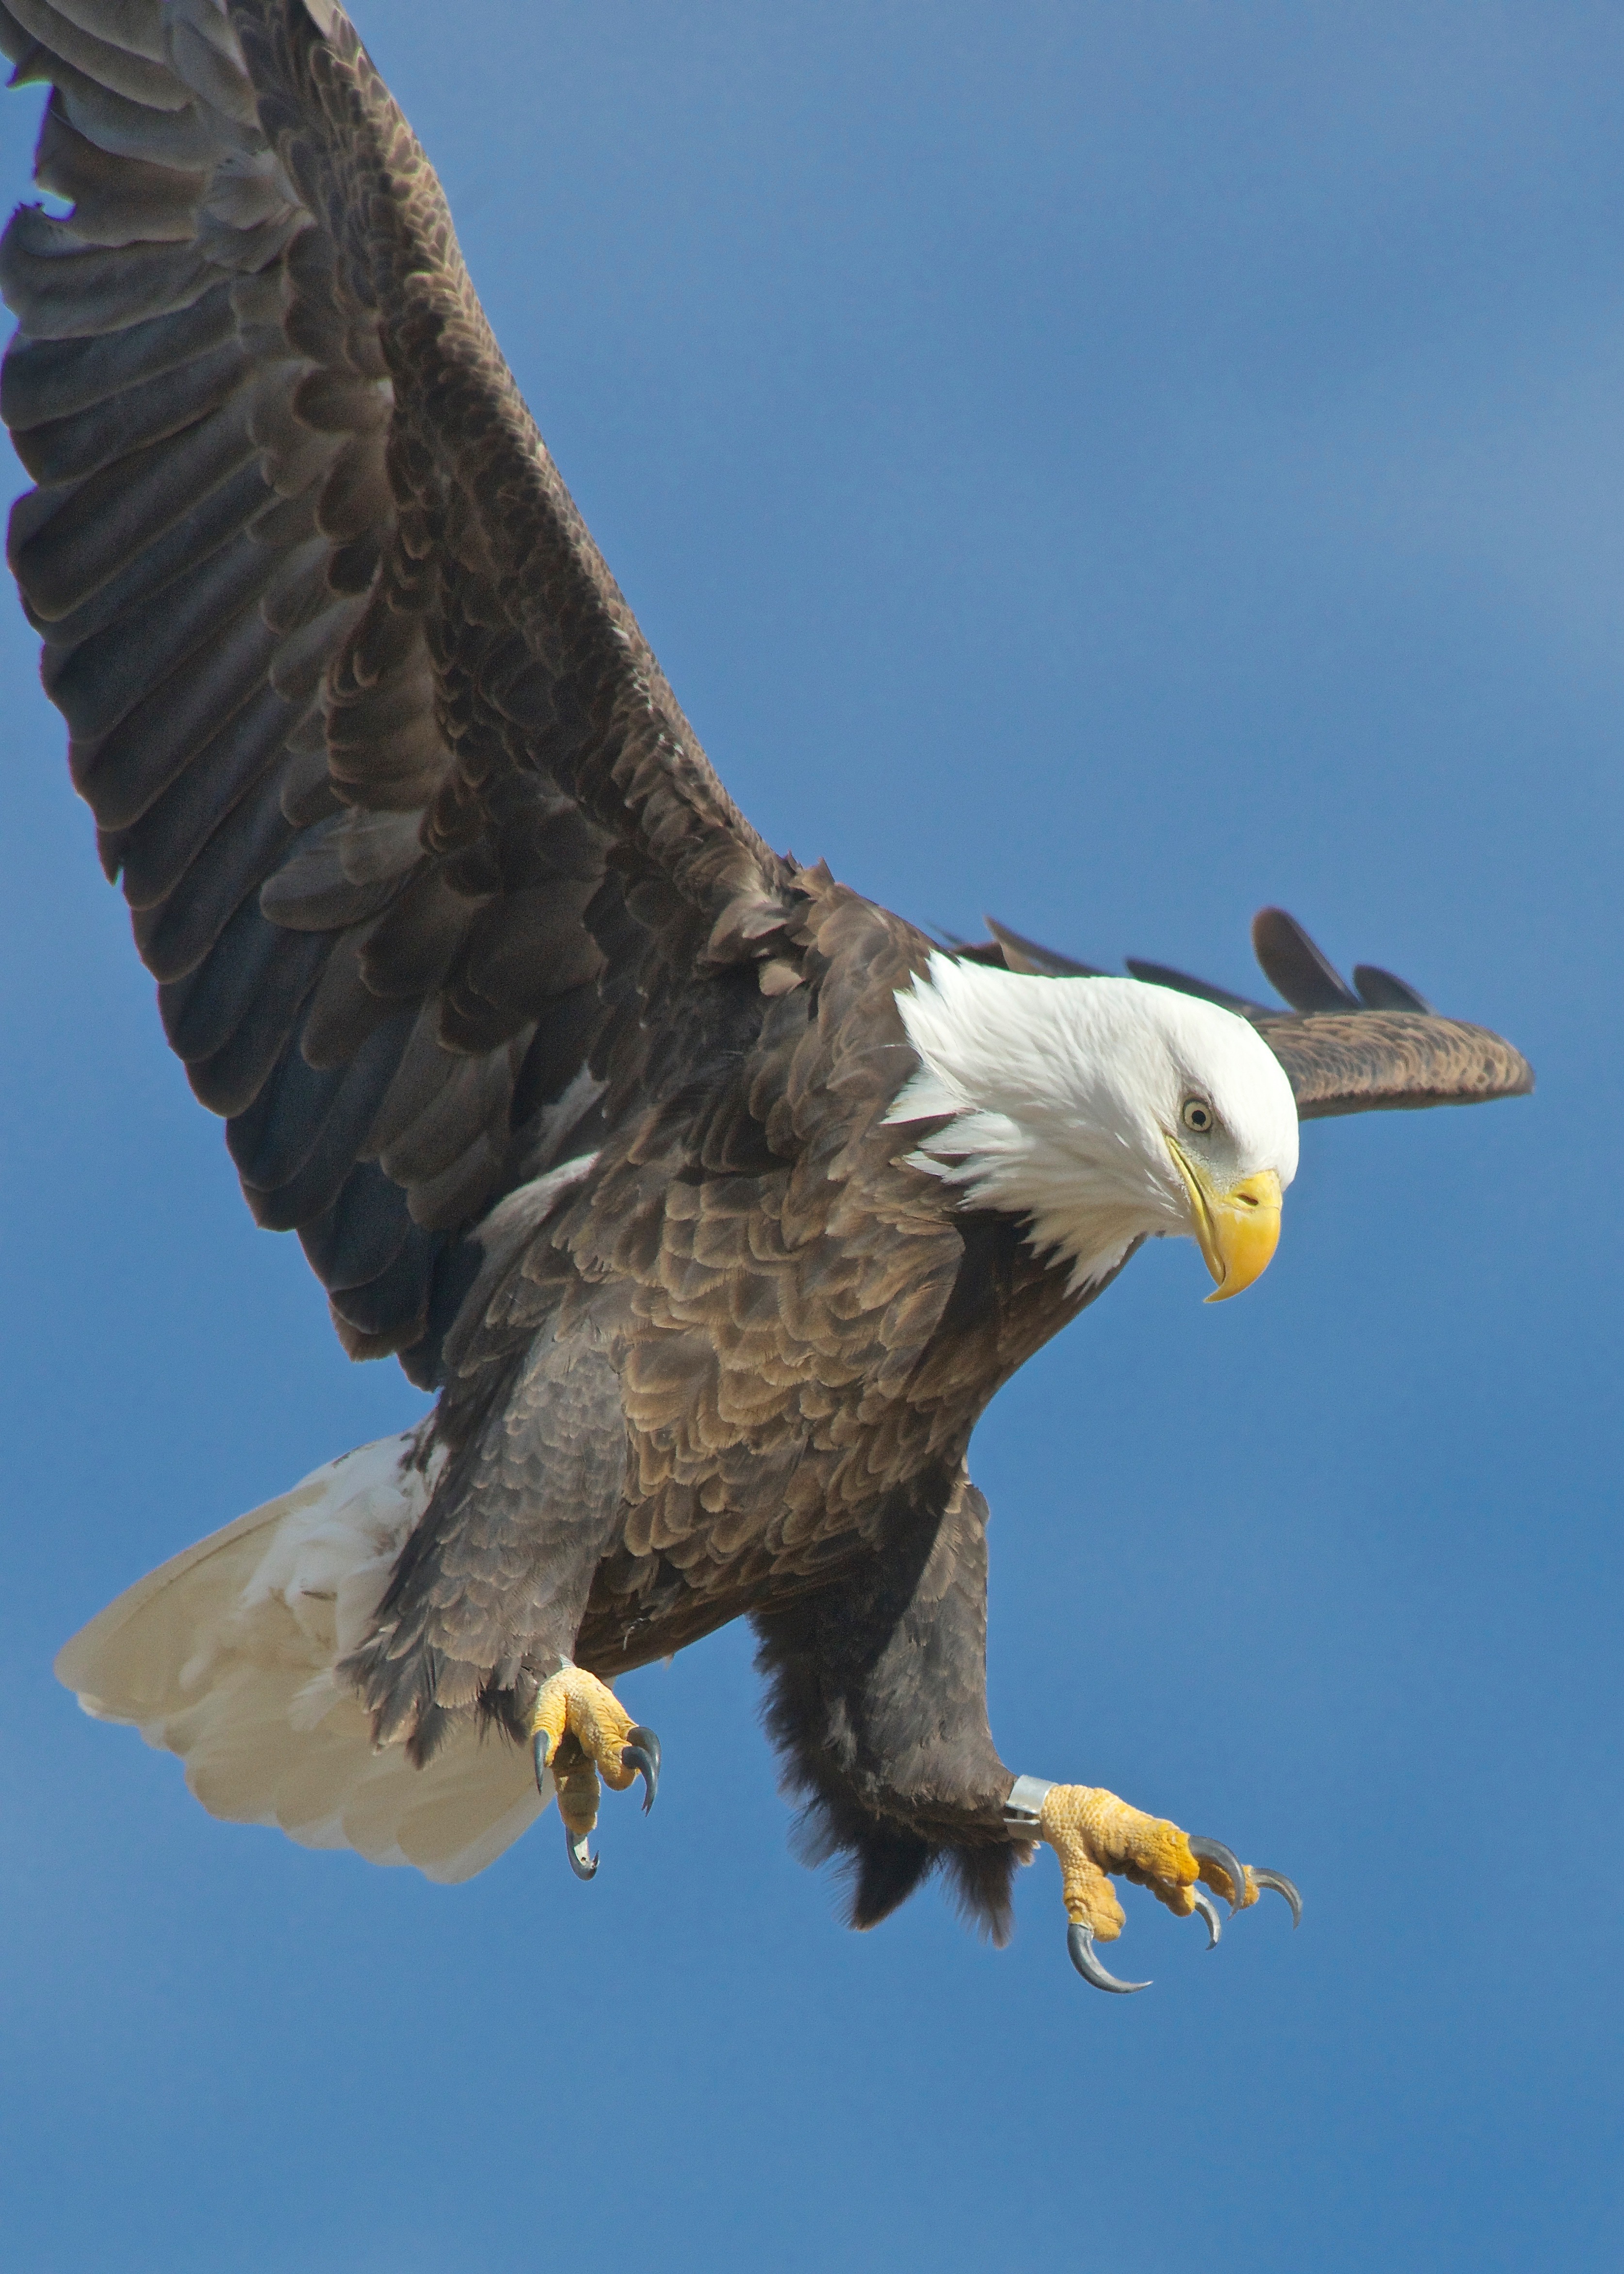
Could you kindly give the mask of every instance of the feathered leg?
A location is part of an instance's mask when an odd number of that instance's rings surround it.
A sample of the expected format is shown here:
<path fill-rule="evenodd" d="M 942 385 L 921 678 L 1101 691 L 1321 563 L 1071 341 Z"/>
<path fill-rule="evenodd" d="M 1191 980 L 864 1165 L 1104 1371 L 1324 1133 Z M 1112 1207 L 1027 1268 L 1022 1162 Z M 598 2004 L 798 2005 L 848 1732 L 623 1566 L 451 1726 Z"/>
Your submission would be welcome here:
<path fill-rule="evenodd" d="M 757 1616 L 758 1666 L 769 1679 L 766 1725 L 784 1759 L 784 1785 L 806 1803 L 796 1846 L 808 1863 L 842 1857 L 852 1879 L 851 1924 L 861 1929 L 878 1924 L 938 1867 L 948 1874 L 961 1906 L 997 1942 L 1008 1939 L 1012 1871 L 1022 1856 L 1003 1821 L 1003 1803 L 1013 1780 L 993 1743 L 985 1702 L 986 1501 L 962 1474 L 936 1480 L 936 1491 L 897 1511 L 886 1547 L 838 1583 L 781 1613 Z"/>
<path fill-rule="evenodd" d="M 999 1759 L 988 1723 L 985 1698 L 986 1502 L 963 1476 L 944 1483 L 939 1496 L 896 1511 L 886 1547 L 842 1580 L 784 1612 L 757 1618 L 758 1664 L 770 1679 L 767 1725 L 785 1759 L 785 1785 L 807 1803 L 796 1844 L 809 1863 L 843 1857 L 852 1876 L 851 1924 L 874 1925 L 938 1867 L 951 1874 L 959 1902 L 997 1942 L 1008 1939 L 1012 1871 L 1041 1841 L 1060 1858 L 1072 1959 L 1085 1977 L 1101 1989 L 1137 1989 L 1109 1975 L 1093 1947 L 1119 1935 L 1124 1918 L 1110 1881 L 1115 1875 L 1145 1886 L 1177 1916 L 1202 1915 L 1215 1942 L 1219 1914 L 1197 1884 L 1203 1879 L 1237 1910 L 1273 1886 L 1300 1911 L 1296 1888 L 1274 1873 L 1244 1868 L 1220 1841 L 1194 1838 L 1097 1788 L 1014 1777 Z"/>
<path fill-rule="evenodd" d="M 428 1758 L 454 1720 L 479 1711 L 531 1744 L 538 1788 L 557 1790 L 572 1867 L 585 1879 L 597 1869 L 586 1841 L 597 1820 L 600 1780 L 623 1790 L 642 1773 L 650 1803 L 658 1775 L 659 1742 L 628 1714 L 604 1683 L 572 1662 L 594 1574 L 620 1515 L 626 1469 L 626 1427 L 615 1369 L 588 1332 L 564 1338 L 544 1331 L 469 1429 L 397 1565 L 369 1638 L 340 1668 L 372 1711 L 378 1742 L 403 1738 L 413 1758 Z"/>

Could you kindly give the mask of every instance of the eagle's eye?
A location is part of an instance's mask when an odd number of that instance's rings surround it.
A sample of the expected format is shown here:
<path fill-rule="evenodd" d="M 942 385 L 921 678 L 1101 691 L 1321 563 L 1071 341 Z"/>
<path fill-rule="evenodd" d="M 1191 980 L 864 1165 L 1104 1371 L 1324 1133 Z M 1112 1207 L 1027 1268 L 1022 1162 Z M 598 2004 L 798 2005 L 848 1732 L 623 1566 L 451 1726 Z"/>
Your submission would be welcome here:
<path fill-rule="evenodd" d="M 1203 1134 L 1209 1133 L 1215 1126 L 1215 1116 L 1212 1108 L 1205 1100 L 1198 1096 L 1190 1096 L 1184 1101 L 1180 1112 L 1181 1122 L 1186 1129 L 1195 1133 Z"/>

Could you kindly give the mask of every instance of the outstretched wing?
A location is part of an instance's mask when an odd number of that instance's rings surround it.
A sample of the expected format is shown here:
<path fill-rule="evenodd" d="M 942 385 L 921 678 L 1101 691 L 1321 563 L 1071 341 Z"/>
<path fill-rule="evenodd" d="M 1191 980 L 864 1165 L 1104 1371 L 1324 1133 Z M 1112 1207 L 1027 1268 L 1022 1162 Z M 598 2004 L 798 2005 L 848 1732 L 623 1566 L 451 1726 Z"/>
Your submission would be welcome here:
<path fill-rule="evenodd" d="M 299 1233 L 352 1355 L 395 1353 L 425 1382 L 475 1260 L 467 1233 L 508 1190 L 592 1143 L 601 1088 L 659 1079 L 642 1058 L 653 1025 L 678 1042 L 694 973 L 771 953 L 787 874 L 726 798 L 583 524 L 502 361 L 464 271 L 439 184 L 344 15 L 330 0 L 5 0 L 0 37 L 21 82 L 49 83 L 35 179 L 72 211 L 20 208 L 0 245 L 0 284 L 21 326 L 5 362 L 1 406 L 35 487 L 14 508 L 9 555 L 43 646 L 44 684 L 69 721 L 73 779 L 94 812 L 106 871 L 122 881 L 169 1038 L 202 1101 L 218 1113 L 257 1219 Z"/>
<path fill-rule="evenodd" d="M 1282 1012 L 1159 963 L 1129 957 L 1126 968 L 1134 977 L 1217 1003 L 1247 1018 L 1266 1039 L 1289 1075 L 1302 1119 L 1365 1111 L 1480 1103 L 1532 1092 L 1534 1072 L 1518 1050 L 1490 1030 L 1439 1015 L 1414 988 L 1380 967 L 1357 965 L 1350 988 L 1299 923 L 1282 909 L 1265 908 L 1254 918 L 1252 940 L 1262 971 L 1291 1008 Z M 1016 970 L 1061 975 L 1100 975 L 1099 968 L 1084 965 L 1041 946 L 989 918 L 992 940 L 958 952 Z"/>

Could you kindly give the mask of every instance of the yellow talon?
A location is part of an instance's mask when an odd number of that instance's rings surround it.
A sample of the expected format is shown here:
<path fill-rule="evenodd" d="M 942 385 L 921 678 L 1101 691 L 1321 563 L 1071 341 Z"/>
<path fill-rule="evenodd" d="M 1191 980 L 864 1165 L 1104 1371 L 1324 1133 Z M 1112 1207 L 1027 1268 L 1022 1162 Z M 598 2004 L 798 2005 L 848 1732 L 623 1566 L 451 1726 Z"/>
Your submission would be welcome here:
<path fill-rule="evenodd" d="M 1071 1921 L 1087 1926 L 1097 1940 L 1110 1941 L 1120 1934 L 1125 1917 L 1107 1874 L 1122 1876 L 1147 1887 L 1177 1916 L 1190 1916 L 1195 1909 L 1192 1890 L 1204 1871 L 1180 1827 L 1136 1810 L 1104 1788 L 1054 1784 L 1043 1798 L 1040 1813 L 1040 1836 L 1055 1849 L 1063 1870 L 1063 1898 Z"/>
<path fill-rule="evenodd" d="M 530 1720 L 538 1784 L 548 1770 L 553 1775 L 572 1867 L 582 1879 L 593 1876 L 598 1860 L 587 1852 L 587 1839 L 597 1825 L 601 1781 L 618 1792 L 628 1788 L 641 1773 L 646 1785 L 645 1811 L 652 1804 L 658 1780 L 660 1749 L 653 1732 L 632 1720 L 605 1683 L 568 1662 L 540 1686 Z"/>
<path fill-rule="evenodd" d="M 1218 1940 L 1220 1921 L 1208 1898 L 1197 1894 L 1197 1881 L 1204 1880 L 1237 1911 L 1255 1904 L 1264 1888 L 1278 1892 L 1291 1908 L 1294 1925 L 1301 1917 L 1302 1900 L 1293 1882 L 1274 1871 L 1246 1866 L 1220 1841 L 1186 1835 L 1177 1826 L 1136 1810 L 1106 1789 L 1056 1784 L 1047 1787 L 1036 1812 L 1036 1834 L 1054 1849 L 1062 1867 L 1064 1903 L 1071 1924 L 1070 1943 L 1073 1962 L 1094 1987 L 1120 1992 L 1149 1986 L 1116 1981 L 1093 1955 L 1093 1943 L 1116 1940 L 1125 1921 L 1110 1879 L 1117 1875 L 1146 1887 L 1177 1916 L 1188 1917 L 1199 1909 L 1208 1924 L 1211 1948 Z"/>

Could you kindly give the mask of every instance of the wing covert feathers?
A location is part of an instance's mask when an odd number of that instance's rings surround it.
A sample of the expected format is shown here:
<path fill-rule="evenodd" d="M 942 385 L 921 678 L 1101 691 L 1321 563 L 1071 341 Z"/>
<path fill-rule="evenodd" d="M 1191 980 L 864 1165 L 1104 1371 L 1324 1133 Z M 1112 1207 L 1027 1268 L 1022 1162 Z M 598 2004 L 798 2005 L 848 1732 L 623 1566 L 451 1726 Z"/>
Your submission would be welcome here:
<path fill-rule="evenodd" d="M 1292 1007 L 1283 1012 L 1159 963 L 1128 958 L 1131 975 L 1218 1004 L 1251 1020 L 1286 1070 L 1303 1120 L 1365 1111 L 1475 1103 L 1531 1093 L 1534 1072 L 1516 1048 L 1489 1029 L 1439 1015 L 1416 989 L 1380 967 L 1359 964 L 1350 988 L 1297 921 L 1280 908 L 1260 910 L 1252 928 L 1255 952 L 1266 975 Z M 960 951 L 975 960 L 1050 975 L 1097 975 L 1098 969 L 1042 947 L 989 919 L 990 942 Z"/>
<path fill-rule="evenodd" d="M 525 1754 L 463 1719 L 425 1768 L 413 1767 L 401 1747 L 375 1751 L 369 1715 L 350 1690 L 334 1681 L 333 1667 L 365 1634 L 401 1548 L 427 1502 L 434 1472 L 418 1467 L 417 1433 L 409 1432 L 351 1452 L 151 1572 L 93 1619 L 59 1653 L 55 1671 L 90 1714 L 137 1726 L 147 1743 L 181 1757 L 189 1787 L 212 1814 L 228 1820 L 274 1825 L 306 1847 L 351 1848 L 377 1864 L 411 1864 L 435 1881 L 457 1882 L 485 1868 L 545 1808 Z"/>
<path fill-rule="evenodd" d="M 554 1110 L 590 1058 L 625 1066 L 637 1012 L 721 968 L 771 958 L 787 876 L 723 791 L 584 528 L 502 361 L 465 273 L 439 184 L 340 8 L 284 0 L 31 0 L 0 12 L 0 41 L 22 81 L 49 87 L 35 179 L 73 210 L 19 209 L 0 245 L 0 284 L 19 320 L 0 403 L 36 487 L 14 509 L 9 549 L 109 876 L 121 877 L 169 1035 L 202 1101 L 228 1118 L 231 1149 L 258 1220 L 300 1233 L 352 1355 L 396 1352 L 425 1382 L 470 1264 L 466 1234 L 504 1192 L 545 1171 L 568 1135 Z"/>
<path fill-rule="evenodd" d="M 1425 1013 L 1360 1009 L 1351 1013 L 1256 1015 L 1252 1021 L 1287 1071 L 1303 1120 L 1363 1111 L 1476 1103 L 1530 1094 L 1535 1085 L 1531 1068 L 1513 1045 L 1486 1028 Z"/>

